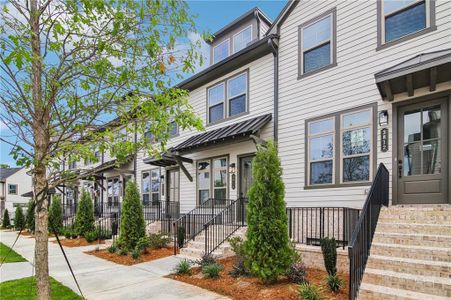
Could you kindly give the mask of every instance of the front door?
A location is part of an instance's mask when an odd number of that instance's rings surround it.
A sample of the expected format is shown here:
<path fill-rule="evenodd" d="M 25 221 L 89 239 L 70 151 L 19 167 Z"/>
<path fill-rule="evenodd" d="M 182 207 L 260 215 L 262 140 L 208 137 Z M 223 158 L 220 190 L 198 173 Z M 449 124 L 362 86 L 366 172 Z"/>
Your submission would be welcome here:
<path fill-rule="evenodd" d="M 442 99 L 405 106 L 400 108 L 398 115 L 398 150 L 397 157 L 398 199 L 397 204 L 435 204 L 447 202 L 448 184 L 448 180 L 447 176 L 448 172 L 448 124 L 447 103 L 446 99 Z"/>
<path fill-rule="evenodd" d="M 247 198 L 249 190 L 253 182 L 252 171 L 252 160 L 256 156 L 252 155 L 250 156 L 242 157 L 240 160 L 240 171 L 239 169 L 240 175 L 240 186 L 239 184 L 240 190 L 240 197 L 245 198 Z"/>
<path fill-rule="evenodd" d="M 179 173 L 179 169 L 172 169 L 167 171 L 167 195 L 166 210 L 166 214 L 171 218 L 179 218 L 179 192 L 180 184 L 179 180 L 180 178 Z"/>

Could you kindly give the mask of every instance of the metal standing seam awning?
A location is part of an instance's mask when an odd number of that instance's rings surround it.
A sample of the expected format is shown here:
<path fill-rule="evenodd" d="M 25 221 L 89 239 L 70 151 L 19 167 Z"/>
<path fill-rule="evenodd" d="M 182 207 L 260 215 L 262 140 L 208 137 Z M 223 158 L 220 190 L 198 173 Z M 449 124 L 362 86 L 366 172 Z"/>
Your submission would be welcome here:
<path fill-rule="evenodd" d="M 445 82 L 451 81 L 451 49 L 445 49 L 443 50 L 420 54 L 414 57 L 379 72 L 375 74 L 376 83 L 383 100 L 393 101 L 396 94 L 406 93 L 410 97 L 414 96 L 415 90 L 419 88 L 429 87 L 429 91 L 432 92 L 436 90 L 437 84 Z"/>
<path fill-rule="evenodd" d="M 30 192 L 27 192 L 21 195 L 23 197 L 29 198 L 33 198 L 34 194 L 33 191 L 28 191 Z M 50 188 L 48 191 L 47 195 L 52 195 L 56 193 L 56 189 L 54 188 Z"/>

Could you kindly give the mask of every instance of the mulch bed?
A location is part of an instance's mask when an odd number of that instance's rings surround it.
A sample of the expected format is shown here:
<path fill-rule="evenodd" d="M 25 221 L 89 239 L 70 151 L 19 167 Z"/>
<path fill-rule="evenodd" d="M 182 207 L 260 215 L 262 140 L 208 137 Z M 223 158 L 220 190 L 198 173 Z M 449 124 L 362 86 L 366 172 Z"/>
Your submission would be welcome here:
<path fill-rule="evenodd" d="M 253 300 L 258 299 L 271 300 L 275 299 L 282 300 L 295 300 L 299 299 L 298 286 L 292 283 L 285 277 L 281 277 L 277 283 L 269 285 L 264 285 L 259 279 L 252 277 L 239 277 L 235 278 L 229 275 L 235 261 L 235 257 L 229 257 L 219 261 L 224 267 L 218 279 L 208 279 L 204 278 L 199 267 L 192 268 L 192 276 L 172 274 L 167 277 L 203 288 L 232 298 L 238 300 Z M 345 287 L 336 295 L 328 289 L 325 280 L 327 276 L 327 272 L 316 269 L 307 269 L 307 278 L 310 283 L 314 285 L 322 288 L 322 294 L 324 298 L 328 300 L 335 299 L 343 300 L 348 299 L 348 284 L 347 280 L 348 276 L 345 274 L 339 274 L 341 278 L 345 279 Z"/>
<path fill-rule="evenodd" d="M 23 236 L 30 237 L 34 237 L 34 235 L 30 232 L 26 231 L 22 231 L 20 235 Z"/>
<path fill-rule="evenodd" d="M 89 243 L 86 239 L 81 237 L 73 239 L 69 239 L 63 238 L 60 237 L 60 241 L 63 246 L 70 247 L 80 247 L 84 246 L 95 245 L 99 244 L 99 241 L 97 240 L 93 242 Z M 100 240 L 100 244 L 104 244 L 105 242 L 104 240 Z M 58 243 L 57 240 L 54 240 L 53 243 Z"/>
<path fill-rule="evenodd" d="M 165 247 L 167 248 L 155 249 L 149 249 L 147 253 L 142 253 L 138 259 L 131 258 L 131 254 L 125 255 L 120 255 L 116 253 L 111 253 L 106 249 L 101 250 L 97 250 L 85 252 L 87 254 L 93 255 L 106 260 L 116 263 L 129 266 L 144 262 L 155 260 L 173 255 L 174 251 L 172 247 Z"/>

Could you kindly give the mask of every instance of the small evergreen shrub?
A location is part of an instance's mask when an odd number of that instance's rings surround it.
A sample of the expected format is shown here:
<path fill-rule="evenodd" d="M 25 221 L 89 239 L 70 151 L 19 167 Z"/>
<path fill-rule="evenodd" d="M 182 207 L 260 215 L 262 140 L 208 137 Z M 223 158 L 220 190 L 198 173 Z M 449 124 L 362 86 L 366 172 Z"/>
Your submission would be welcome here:
<path fill-rule="evenodd" d="M 306 300 L 320 300 L 324 299 L 319 288 L 307 282 L 300 284 L 299 289 L 299 299 Z"/>
<path fill-rule="evenodd" d="M 253 165 L 252 172 L 254 180 L 248 194 L 247 222 L 248 226 L 245 243 L 246 255 L 246 267 L 250 270 L 252 274 L 259 278 L 266 283 L 274 282 L 279 275 L 285 274 L 287 270 L 292 262 L 293 252 L 288 235 L 288 221 L 287 217 L 284 197 L 285 191 L 284 184 L 282 180 L 282 170 L 275 143 L 271 141 L 264 146 L 258 146 L 257 153 L 253 161 Z"/>
<path fill-rule="evenodd" d="M 78 235 L 83 236 L 87 233 L 95 230 L 95 221 L 93 205 L 89 192 L 83 190 L 81 196 L 80 202 L 78 203 L 76 215 L 75 220 L 75 231 Z"/>
<path fill-rule="evenodd" d="M 235 262 L 232 268 L 233 268 L 229 273 L 232 277 L 245 276 L 251 275 L 248 269 L 246 268 L 245 263 L 246 257 L 243 238 L 239 237 L 233 237 L 228 239 L 229 242 L 235 255 Z"/>
<path fill-rule="evenodd" d="M 143 237 L 138 240 L 136 248 L 144 253 L 148 253 L 147 247 L 148 248 L 150 246 L 150 242 L 148 237 Z"/>
<path fill-rule="evenodd" d="M 94 231 L 87 232 L 84 236 L 88 243 L 94 242 L 94 241 L 98 239 L 98 232 L 94 230 Z"/>
<path fill-rule="evenodd" d="M 2 222 L 2 228 L 6 229 L 10 228 L 11 225 L 9 215 L 8 209 L 5 209 L 4 212 Z"/>
<path fill-rule="evenodd" d="M 62 234 L 66 237 L 64 238 L 69 239 L 72 237 L 72 230 L 69 228 L 65 229 L 64 230 Z"/>
<path fill-rule="evenodd" d="M 191 264 L 187 259 L 180 261 L 176 266 L 174 270 L 177 274 L 182 274 L 191 275 Z"/>
<path fill-rule="evenodd" d="M 336 265 L 337 261 L 337 257 L 336 242 L 334 238 L 330 238 L 326 237 L 321 239 L 320 242 L 322 252 L 325 266 L 326 270 L 329 275 L 335 275 L 337 271 Z"/>
<path fill-rule="evenodd" d="M 53 234 L 53 230 L 55 230 L 57 234 L 61 233 L 61 229 L 63 228 L 63 211 L 61 203 L 61 200 L 59 195 L 55 195 L 52 200 L 52 202 L 49 211 L 49 229 Z"/>
<path fill-rule="evenodd" d="M 202 267 L 202 272 L 205 278 L 219 278 L 220 274 L 221 271 L 223 267 L 219 264 L 218 263 L 214 263 L 212 264 L 206 265 Z"/>
<path fill-rule="evenodd" d="M 110 247 L 107 248 L 108 252 L 111 253 L 115 253 L 117 250 L 117 246 L 114 242 Z"/>
<path fill-rule="evenodd" d="M 185 238 L 185 234 L 186 232 L 184 227 L 178 227 L 177 230 L 177 244 L 179 248 L 182 248 L 184 244 Z"/>
<path fill-rule="evenodd" d="M 111 230 L 107 229 L 103 229 L 99 227 L 98 226 L 96 230 L 99 239 L 104 240 L 110 239 L 112 238 L 112 234 Z"/>
<path fill-rule="evenodd" d="M 171 239 L 168 235 L 160 233 L 156 233 L 154 234 L 150 234 L 148 239 L 149 241 L 149 245 L 151 248 L 158 249 L 167 247 L 168 243 L 170 243 Z"/>
<path fill-rule="evenodd" d="M 132 252 L 131 254 L 132 258 L 136 260 L 137 259 L 140 257 L 140 252 L 141 252 L 139 248 L 135 247 L 135 248 Z"/>
<path fill-rule="evenodd" d="M 121 244 L 121 247 L 125 247 L 127 249 L 134 249 L 140 239 L 146 236 L 143 209 L 141 202 L 138 188 L 135 182 L 129 181 L 126 186 L 124 199 L 123 199 L 121 216 L 120 233 L 119 239 Z"/>
<path fill-rule="evenodd" d="M 328 287 L 335 293 L 337 293 L 344 285 L 344 280 L 340 278 L 337 274 L 333 275 L 328 275 L 327 279 L 326 280 Z"/>
<path fill-rule="evenodd" d="M 200 258 L 202 259 L 196 260 L 198 261 L 194 262 L 202 267 L 212 264 L 216 264 L 217 262 L 213 255 L 211 254 L 205 254 Z"/>
<path fill-rule="evenodd" d="M 29 231 L 34 233 L 35 231 L 35 213 L 34 209 L 35 207 L 33 199 L 32 201 L 31 199 L 28 203 L 26 215 L 26 225 Z"/>
<path fill-rule="evenodd" d="M 118 255 L 124 256 L 128 254 L 128 251 L 124 248 L 119 248 L 117 254 L 118 252 Z"/>
<path fill-rule="evenodd" d="M 307 281 L 306 277 L 307 273 L 305 264 L 301 262 L 294 262 L 287 271 L 286 275 L 287 277 L 291 282 L 299 284 Z"/>
<path fill-rule="evenodd" d="M 25 228 L 25 218 L 21 207 L 19 206 L 17 206 L 15 212 L 14 222 L 14 226 L 15 230 L 21 230 Z"/>

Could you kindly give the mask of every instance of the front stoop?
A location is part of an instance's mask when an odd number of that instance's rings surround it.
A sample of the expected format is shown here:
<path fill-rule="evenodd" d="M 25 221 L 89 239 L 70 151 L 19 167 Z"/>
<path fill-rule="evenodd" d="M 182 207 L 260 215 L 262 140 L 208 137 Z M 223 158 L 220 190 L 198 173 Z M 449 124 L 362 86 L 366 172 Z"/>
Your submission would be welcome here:
<path fill-rule="evenodd" d="M 371 248 L 371 254 L 368 261 L 359 293 L 359 299 L 411 299 L 442 300 L 451 298 L 451 206 L 447 205 L 429 206 L 394 206 L 382 209 Z"/>

